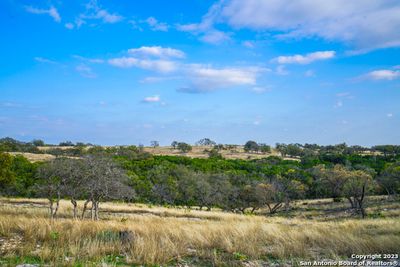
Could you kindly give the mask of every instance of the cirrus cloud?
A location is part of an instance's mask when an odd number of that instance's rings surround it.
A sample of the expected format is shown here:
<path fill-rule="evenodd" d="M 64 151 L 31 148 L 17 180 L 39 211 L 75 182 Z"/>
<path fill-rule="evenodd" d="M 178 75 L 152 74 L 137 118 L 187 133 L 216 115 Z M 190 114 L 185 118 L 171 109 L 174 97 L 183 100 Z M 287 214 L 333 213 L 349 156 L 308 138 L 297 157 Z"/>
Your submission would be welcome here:
<path fill-rule="evenodd" d="M 53 6 L 52 6 L 48 9 L 43 9 L 37 8 L 30 6 L 26 6 L 25 9 L 28 12 L 34 14 L 46 14 L 50 16 L 54 19 L 55 22 L 61 22 L 61 17 L 59 14 L 57 9 Z"/>

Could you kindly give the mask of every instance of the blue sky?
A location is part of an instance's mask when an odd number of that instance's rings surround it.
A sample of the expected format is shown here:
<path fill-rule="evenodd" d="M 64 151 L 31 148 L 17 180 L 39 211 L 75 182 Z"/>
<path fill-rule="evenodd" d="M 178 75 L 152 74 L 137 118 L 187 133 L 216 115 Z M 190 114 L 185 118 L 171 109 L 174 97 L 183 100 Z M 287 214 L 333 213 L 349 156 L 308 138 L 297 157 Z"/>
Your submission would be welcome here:
<path fill-rule="evenodd" d="M 243 143 L 250 139 L 270 144 L 285 142 L 332 144 L 343 142 L 363 145 L 386 144 L 400 144 L 400 2 L 393 0 L 365 0 L 361 1 L 329 0 L 323 1 L 305 0 L 291 1 L 287 0 L 163 1 L 71 1 L 53 0 L 39 1 L 5 0 L 0 2 L 0 135 L 28 141 L 38 137 L 51 144 L 67 140 L 109 145 L 118 144 L 148 144 L 152 140 L 157 140 L 165 146 L 175 140 L 192 143 L 204 137 L 208 137 L 220 143 Z"/>

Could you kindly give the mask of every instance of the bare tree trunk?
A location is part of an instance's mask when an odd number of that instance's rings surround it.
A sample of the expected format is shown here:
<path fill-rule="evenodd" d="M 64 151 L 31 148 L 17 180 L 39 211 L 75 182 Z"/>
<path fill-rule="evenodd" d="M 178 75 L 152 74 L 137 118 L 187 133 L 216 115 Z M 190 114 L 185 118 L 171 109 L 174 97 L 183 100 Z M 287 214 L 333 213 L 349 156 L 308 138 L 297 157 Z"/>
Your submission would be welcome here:
<path fill-rule="evenodd" d="M 99 209 L 99 201 L 95 201 L 94 203 L 95 209 L 94 208 L 95 214 L 94 220 L 95 218 L 95 220 L 99 220 L 99 215 L 98 217 Z"/>
<path fill-rule="evenodd" d="M 289 198 L 285 198 L 285 212 L 288 212 L 290 207 L 290 202 Z"/>
<path fill-rule="evenodd" d="M 84 216 L 87 209 L 87 206 L 90 201 L 91 200 L 86 200 L 84 204 L 82 212 L 81 219 L 84 219 Z"/>
<path fill-rule="evenodd" d="M 94 220 L 95 216 L 94 212 L 95 214 L 95 201 L 92 200 L 91 202 L 92 202 L 91 208 L 90 212 L 91 210 L 91 220 Z"/>
<path fill-rule="evenodd" d="M 59 208 L 59 204 L 60 200 L 59 197 L 56 202 L 56 208 L 55 206 L 53 217 L 55 218 Z"/>
<path fill-rule="evenodd" d="M 351 205 L 351 208 L 354 209 L 355 208 L 355 204 L 351 197 L 347 197 L 348 200 Z"/>
<path fill-rule="evenodd" d="M 276 203 L 275 205 L 271 207 L 270 203 L 269 205 L 268 203 L 267 206 L 269 209 L 269 213 L 272 214 L 276 213 L 278 209 L 282 207 L 282 203 Z"/>
<path fill-rule="evenodd" d="M 54 206 L 54 201 L 53 199 L 49 199 L 50 203 L 50 211 L 51 219 L 54 219 L 56 217 L 58 209 L 59 209 L 60 195 L 60 193 L 57 193 L 57 198 L 55 203 L 56 205 L 54 208 L 53 204 Z"/>
<path fill-rule="evenodd" d="M 71 202 L 73 206 L 73 218 L 76 219 L 77 217 L 77 202 L 76 200 L 72 198 L 71 201 Z"/>
<path fill-rule="evenodd" d="M 364 184 L 362 190 L 361 198 L 359 199 L 358 200 L 358 205 L 363 219 L 364 218 L 366 217 L 366 213 L 364 207 L 363 208 L 363 203 L 365 195 L 365 192 L 366 184 Z"/>
<path fill-rule="evenodd" d="M 49 210 L 50 214 L 49 214 L 52 221 L 54 218 L 54 212 L 53 203 L 54 203 L 52 199 L 49 199 Z"/>

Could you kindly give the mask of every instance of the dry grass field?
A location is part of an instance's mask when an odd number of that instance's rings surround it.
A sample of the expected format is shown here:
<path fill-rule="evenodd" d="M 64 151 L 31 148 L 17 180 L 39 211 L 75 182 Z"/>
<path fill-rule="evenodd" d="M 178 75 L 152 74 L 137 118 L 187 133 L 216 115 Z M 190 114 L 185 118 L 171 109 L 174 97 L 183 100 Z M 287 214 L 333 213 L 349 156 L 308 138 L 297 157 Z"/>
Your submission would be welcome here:
<path fill-rule="evenodd" d="M 7 152 L 10 154 L 15 156 L 16 155 L 21 155 L 23 156 L 31 162 L 49 161 L 54 159 L 57 158 L 53 155 L 49 154 L 39 154 L 23 152 Z"/>
<path fill-rule="evenodd" d="M 144 151 L 154 155 L 184 156 L 195 158 L 208 158 L 209 156 L 207 152 L 213 148 L 209 146 L 193 146 L 191 151 L 187 153 L 183 153 L 178 150 L 170 146 L 160 146 L 158 147 L 143 147 Z M 225 149 L 218 151 L 222 156 L 227 159 L 243 159 L 247 160 L 264 158 L 270 156 L 281 156 L 279 152 L 273 149 L 272 149 L 271 153 L 250 153 L 245 151 L 243 146 L 238 145 L 231 149 Z M 52 147 L 50 146 L 37 147 L 45 154 L 40 154 L 44 160 L 49 160 L 45 157 L 51 156 L 49 158 L 54 156 L 44 153 L 48 150 L 56 148 L 65 150 L 67 149 L 71 149 L 71 147 L 63 146 Z M 35 161 L 35 158 L 31 158 L 31 153 L 21 153 L 29 159 Z M 288 156 L 287 160 L 294 160 L 298 161 L 300 159 L 294 158 L 289 158 Z M 86 147 L 87 150 L 90 147 Z"/>
<path fill-rule="evenodd" d="M 142 204 L 108 203 L 101 203 L 100 221 L 82 220 L 71 219 L 71 204 L 67 201 L 62 201 L 58 220 L 49 221 L 45 199 L 0 199 L 0 264 L 7 266 L 14 266 L 19 263 L 49 264 L 51 266 L 225 266 L 297 266 L 300 259 L 348 259 L 352 253 L 362 254 L 379 253 L 398 253 L 400 245 L 400 203 L 387 201 L 385 197 L 375 197 L 368 200 L 369 218 L 363 220 L 353 217 L 344 209 L 348 203 L 335 203 L 330 199 L 296 202 L 288 214 L 278 214 L 272 217 L 267 215 L 262 211 L 255 215 L 242 215 L 217 211 L 203 211 L 178 208 L 154 207 Z M 120 237 L 121 231 L 129 231 L 130 239 L 125 243 Z"/>

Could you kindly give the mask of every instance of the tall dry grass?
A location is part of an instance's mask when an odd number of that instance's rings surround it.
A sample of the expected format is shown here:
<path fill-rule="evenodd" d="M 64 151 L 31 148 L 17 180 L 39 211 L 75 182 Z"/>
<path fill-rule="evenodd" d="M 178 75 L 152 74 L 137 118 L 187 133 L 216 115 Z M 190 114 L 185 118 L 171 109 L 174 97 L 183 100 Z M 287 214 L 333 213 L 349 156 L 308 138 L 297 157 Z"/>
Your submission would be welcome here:
<path fill-rule="evenodd" d="M 148 208 L 141 206 L 104 203 L 103 208 L 122 210 L 147 210 L 149 213 L 103 214 L 103 220 L 95 222 L 87 220 L 75 220 L 67 218 L 69 213 L 67 202 L 61 204 L 61 218 L 52 222 L 47 219 L 46 209 L 34 206 L 4 205 L 0 207 L 0 237 L 6 241 L 17 236 L 22 238 L 19 245 L 3 250 L 3 259 L 18 256 L 27 256 L 39 258 L 43 262 L 52 263 L 57 266 L 68 265 L 89 261 L 99 261 L 108 255 L 121 255 L 128 264 L 165 264 L 189 257 L 196 257 L 216 265 L 227 265 L 226 259 L 238 254 L 248 259 L 288 259 L 297 258 L 308 259 L 348 257 L 353 253 L 361 254 L 378 253 L 395 253 L 400 245 L 400 219 L 370 219 L 364 220 L 352 219 L 328 222 L 299 219 L 269 218 L 258 216 L 248 216 L 217 212 L 213 212 L 208 217 L 204 211 L 188 212 L 184 210 L 170 209 L 168 215 L 159 216 L 166 210 L 162 208 Z M 130 244 L 122 244 L 118 235 L 118 231 L 132 231 L 135 237 Z"/>

